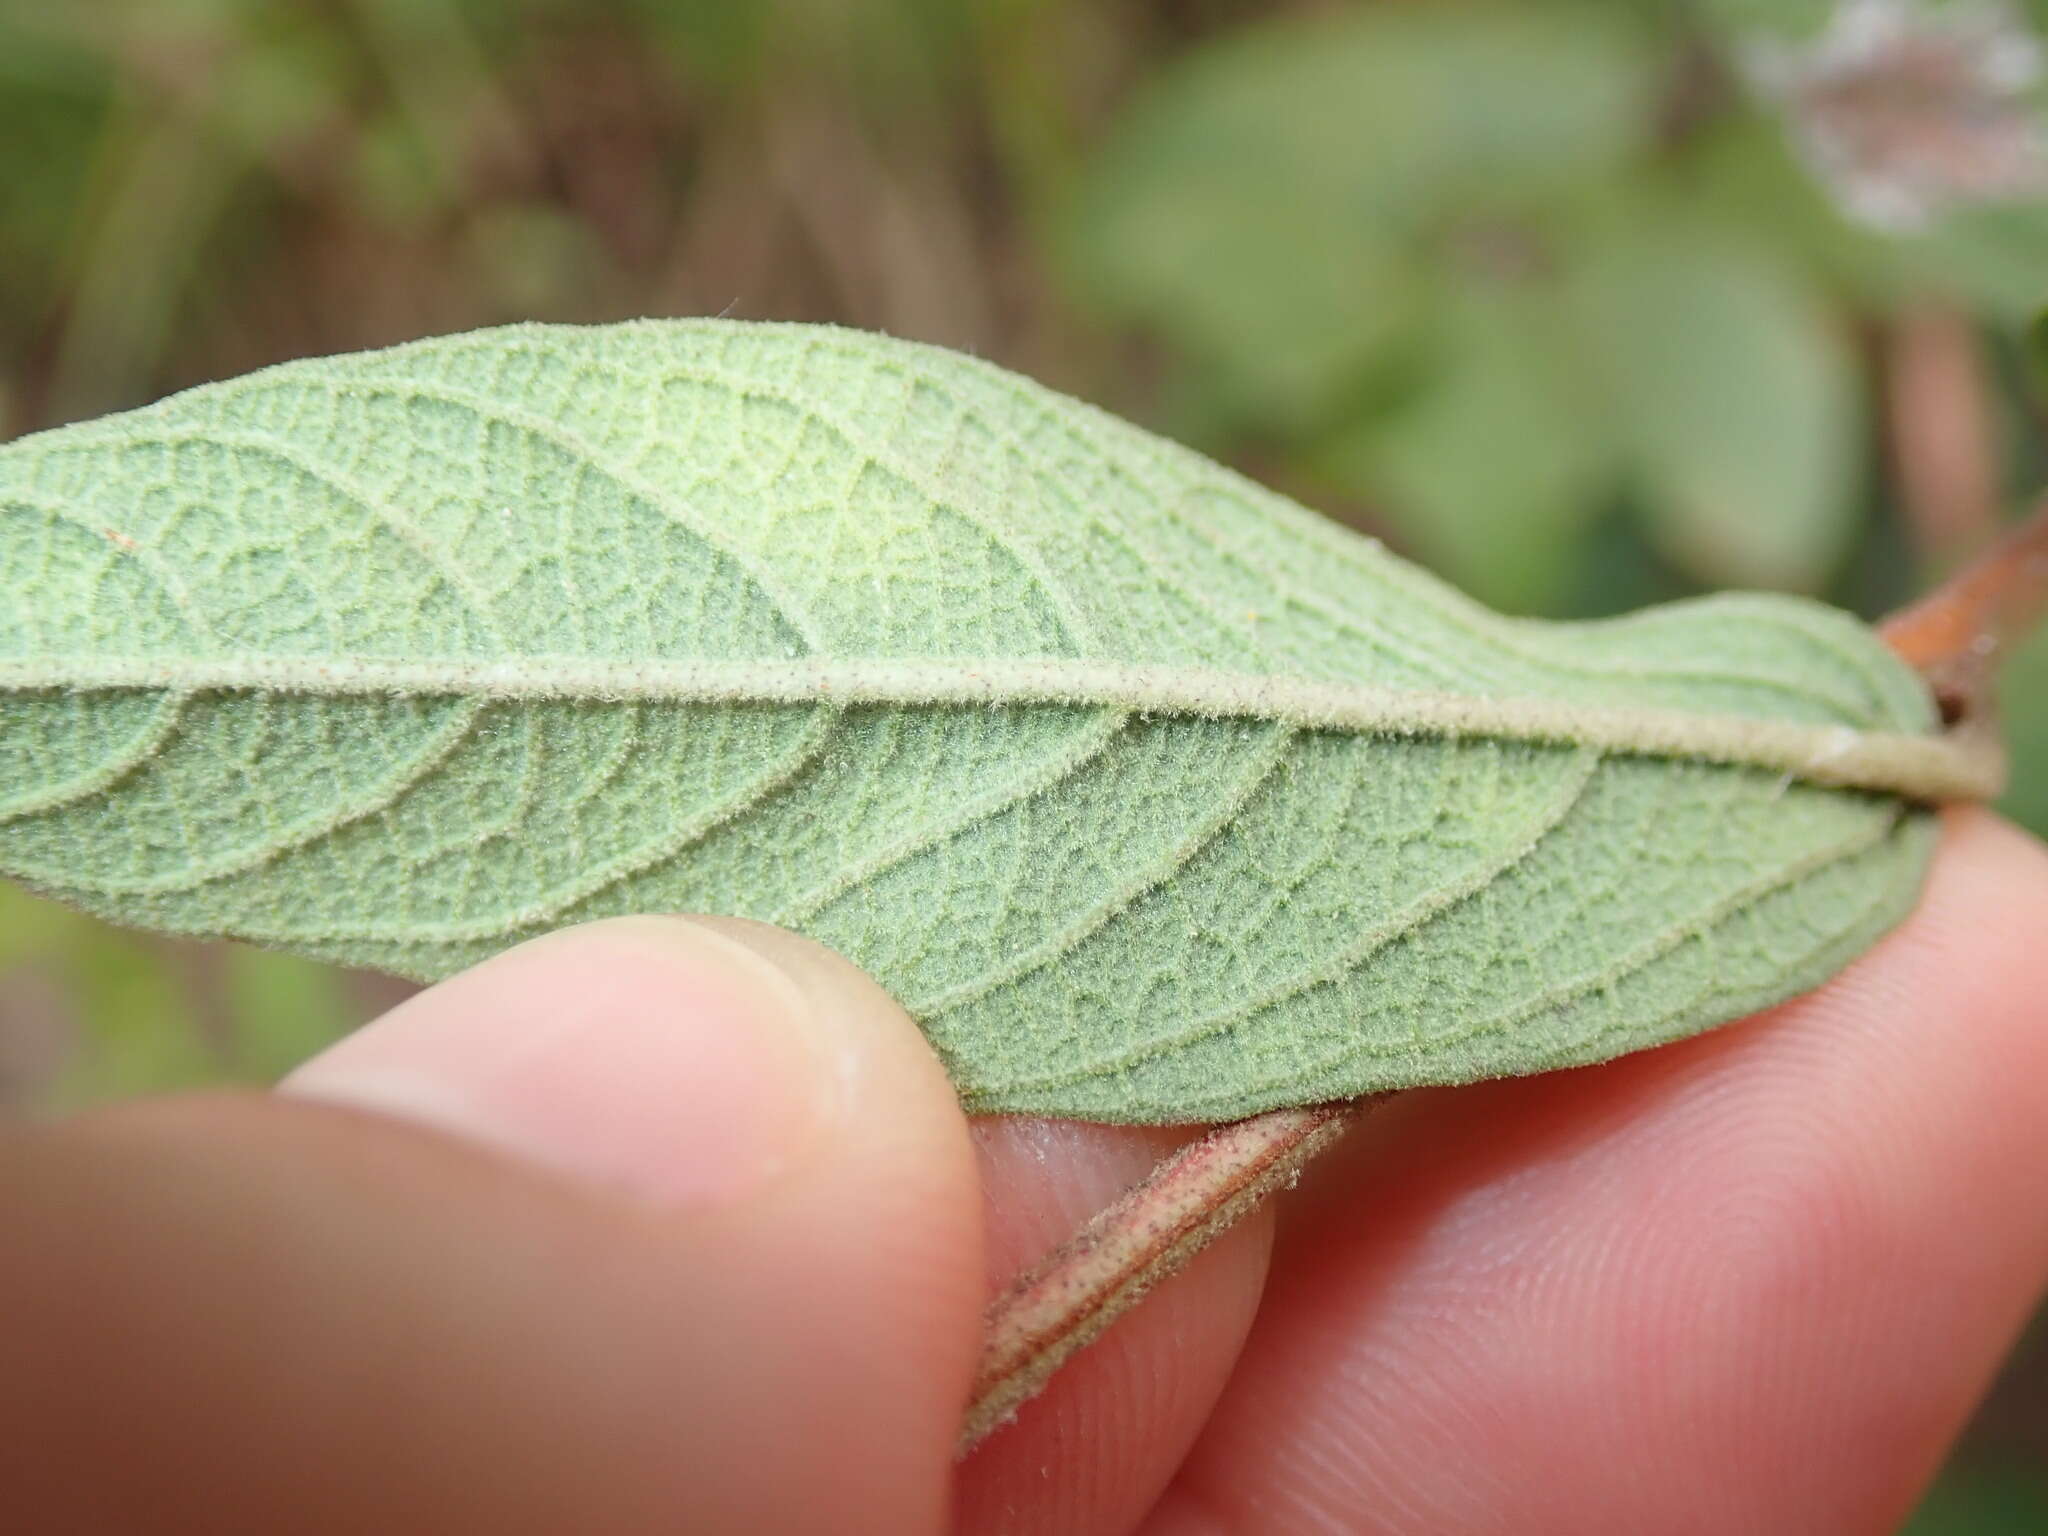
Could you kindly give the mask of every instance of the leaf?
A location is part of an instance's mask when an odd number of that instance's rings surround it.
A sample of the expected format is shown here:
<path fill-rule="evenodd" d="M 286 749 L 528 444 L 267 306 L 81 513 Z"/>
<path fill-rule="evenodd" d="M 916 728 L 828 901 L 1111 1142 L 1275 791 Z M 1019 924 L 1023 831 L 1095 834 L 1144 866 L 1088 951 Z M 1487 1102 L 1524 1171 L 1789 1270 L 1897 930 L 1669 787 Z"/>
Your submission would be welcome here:
<path fill-rule="evenodd" d="M 2044 399 L 2048 399 L 2048 311 L 2036 311 L 2028 318 L 2020 339 L 2020 352 L 2030 393 L 2037 410 Z"/>
<path fill-rule="evenodd" d="M 124 923 L 253 941 L 430 979 L 560 924 L 648 909 L 726 912 L 793 925 L 863 964 L 921 1020 L 971 1108 L 1145 1122 L 1237 1117 L 1271 1105 L 1588 1062 L 1694 1031 L 1819 983 L 1909 908 L 1933 837 L 1917 799 L 1983 791 L 1934 727 L 1919 681 L 1854 620 L 1796 599 L 1729 595 L 1589 626 L 1503 621 L 1362 540 L 1168 443 L 978 361 L 874 336 L 796 326 L 657 321 L 595 329 L 522 326 L 274 369 L 0 448 L 0 743 L 0 872 Z"/>
<path fill-rule="evenodd" d="M 1616 468 L 1615 434 L 1584 379 L 1573 331 L 1559 320 L 1556 298 L 1547 289 L 1461 293 L 1447 314 L 1437 370 L 1413 401 L 1383 419 L 1360 422 L 1332 442 L 1321 464 L 1337 481 L 1376 498 L 1410 550 L 1489 604 L 1522 612 L 1541 611 L 1559 602 Z"/>
<path fill-rule="evenodd" d="M 1586 301 L 1608 358 L 1617 420 L 1628 437 L 1658 543 L 1687 570 L 1705 581 L 1809 591 L 1821 585 L 1844 556 L 1857 528 L 1855 495 L 1862 438 L 1861 385 L 1848 346 L 1801 286 L 1767 256 L 1746 244 L 1659 219 L 1616 242 L 1587 276 Z"/>
<path fill-rule="evenodd" d="M 1654 133 L 1655 54 L 1622 18 L 1588 12 L 1379 8 L 1249 29 L 1193 56 L 1140 93 L 1093 160 L 1073 218 L 1074 277 L 1112 308 L 1158 327 L 1240 395 L 1245 413 L 1290 429 L 1335 407 L 1361 374 L 1401 352 L 1466 226 L 1553 207 L 1567 189 L 1604 176 L 1646 149 Z"/>
<path fill-rule="evenodd" d="M 2015 767 L 2012 781 L 1999 803 L 2000 810 L 2037 834 L 2048 837 L 2048 632 L 2022 643 L 2003 663 L 1999 699 L 2001 720 Z"/>
<path fill-rule="evenodd" d="M 2038 199 L 2006 205 L 1972 207 L 1955 211 L 1926 233 L 1900 241 L 1901 253 L 1909 259 L 1923 286 L 1939 293 L 1960 295 L 1992 321 L 2017 327 L 2033 317 L 2048 300 L 2048 280 L 2043 274 L 2048 258 L 2048 209 Z"/>

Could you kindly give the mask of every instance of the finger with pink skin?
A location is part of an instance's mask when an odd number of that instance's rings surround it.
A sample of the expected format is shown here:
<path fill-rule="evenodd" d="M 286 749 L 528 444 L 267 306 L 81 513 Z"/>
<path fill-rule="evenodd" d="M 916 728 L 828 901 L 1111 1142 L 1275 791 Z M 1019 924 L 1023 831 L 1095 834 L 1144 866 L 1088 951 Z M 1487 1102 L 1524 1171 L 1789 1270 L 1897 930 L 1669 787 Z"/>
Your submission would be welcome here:
<path fill-rule="evenodd" d="M 966 1125 L 940 1067 L 909 1019 L 870 979 L 814 944 L 759 925 L 641 917 L 537 939 L 421 994 L 297 1073 L 288 1093 L 161 1100 L 0 1135 L 0 1477 L 10 1530 L 97 1531 L 785 1531 L 937 1533 L 946 1522 L 955 1434 L 974 1356 L 981 1298 L 980 1198 Z"/>
<path fill-rule="evenodd" d="M 1259 1323 L 1219 1409 L 1148 1529 L 1157 1533 L 1289 1532 L 1890 1532 L 1906 1514 L 2048 1279 L 2048 1013 L 2041 976 L 2048 945 L 2048 852 L 1984 813 L 1954 812 L 1922 905 L 1910 922 L 1822 991 L 1720 1032 L 1595 1069 L 1409 1097 L 1370 1119 L 1287 1215 Z"/>

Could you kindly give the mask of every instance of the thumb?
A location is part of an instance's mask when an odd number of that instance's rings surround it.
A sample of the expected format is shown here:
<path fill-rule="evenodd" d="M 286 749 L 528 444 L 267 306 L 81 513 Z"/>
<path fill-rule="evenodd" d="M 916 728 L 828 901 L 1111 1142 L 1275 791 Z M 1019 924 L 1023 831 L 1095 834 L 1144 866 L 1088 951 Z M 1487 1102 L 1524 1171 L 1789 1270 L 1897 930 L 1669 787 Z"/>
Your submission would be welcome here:
<path fill-rule="evenodd" d="M 111 1528 L 936 1531 L 944 1516 L 951 1447 L 975 1349 L 981 1284 L 978 1197 L 966 1128 L 937 1064 L 903 1012 L 854 968 L 805 940 L 754 924 L 630 918 L 538 939 L 418 996 L 296 1073 L 282 1097 L 172 1101 L 15 1136 L 0 1160 L 0 1217 L 18 1256 L 0 1265 L 0 1428 L 28 1433 L 0 1457 L 76 1515 L 78 1473 L 118 1446 L 116 1476 L 99 1490 Z"/>

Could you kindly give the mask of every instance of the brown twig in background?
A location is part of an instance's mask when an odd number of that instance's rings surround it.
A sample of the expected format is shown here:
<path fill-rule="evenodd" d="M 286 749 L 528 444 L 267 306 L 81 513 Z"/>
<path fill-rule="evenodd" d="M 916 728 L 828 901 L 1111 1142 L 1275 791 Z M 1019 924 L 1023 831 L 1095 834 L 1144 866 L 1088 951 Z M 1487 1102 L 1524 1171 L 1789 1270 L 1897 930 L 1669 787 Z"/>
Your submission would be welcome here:
<path fill-rule="evenodd" d="M 1910 307 L 1890 325 L 1885 341 L 1885 388 L 1889 436 L 1900 501 L 1917 550 L 1935 569 L 1945 570 L 1984 547 L 1998 532 L 2000 493 L 1998 482 L 1999 451 L 1992 380 L 1980 336 L 1970 315 L 1952 304 L 1928 300 Z"/>
<path fill-rule="evenodd" d="M 1221 1127 L 1164 1160 L 1146 1178 L 1008 1287 L 985 1312 L 984 1349 L 957 1448 L 963 1456 L 1042 1390 L 1062 1365 L 1167 1278 L 1336 1143 L 1380 1096 L 1342 1103 L 1279 1109 Z M 1879 626 L 1886 643 L 1926 678 L 1952 728 L 1993 732 L 1989 693 L 2001 655 L 2048 613 L 2048 500 L 1979 561 Z"/>

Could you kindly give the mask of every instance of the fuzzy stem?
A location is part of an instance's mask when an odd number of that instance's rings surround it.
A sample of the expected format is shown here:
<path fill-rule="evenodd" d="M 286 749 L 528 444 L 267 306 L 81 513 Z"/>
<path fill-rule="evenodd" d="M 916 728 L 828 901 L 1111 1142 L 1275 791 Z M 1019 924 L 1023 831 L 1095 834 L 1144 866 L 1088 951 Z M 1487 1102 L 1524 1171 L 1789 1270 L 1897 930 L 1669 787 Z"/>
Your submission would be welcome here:
<path fill-rule="evenodd" d="M 1337 1141 L 1373 1100 L 1363 1099 L 1317 1106 L 1278 1109 L 1217 1128 L 1161 1162 L 1150 1175 L 1011 1285 L 988 1309 L 981 1363 L 957 1448 L 964 1454 L 1041 1390 L 1063 1363 L 1273 1192 L 1292 1183 L 1306 1163 Z"/>

